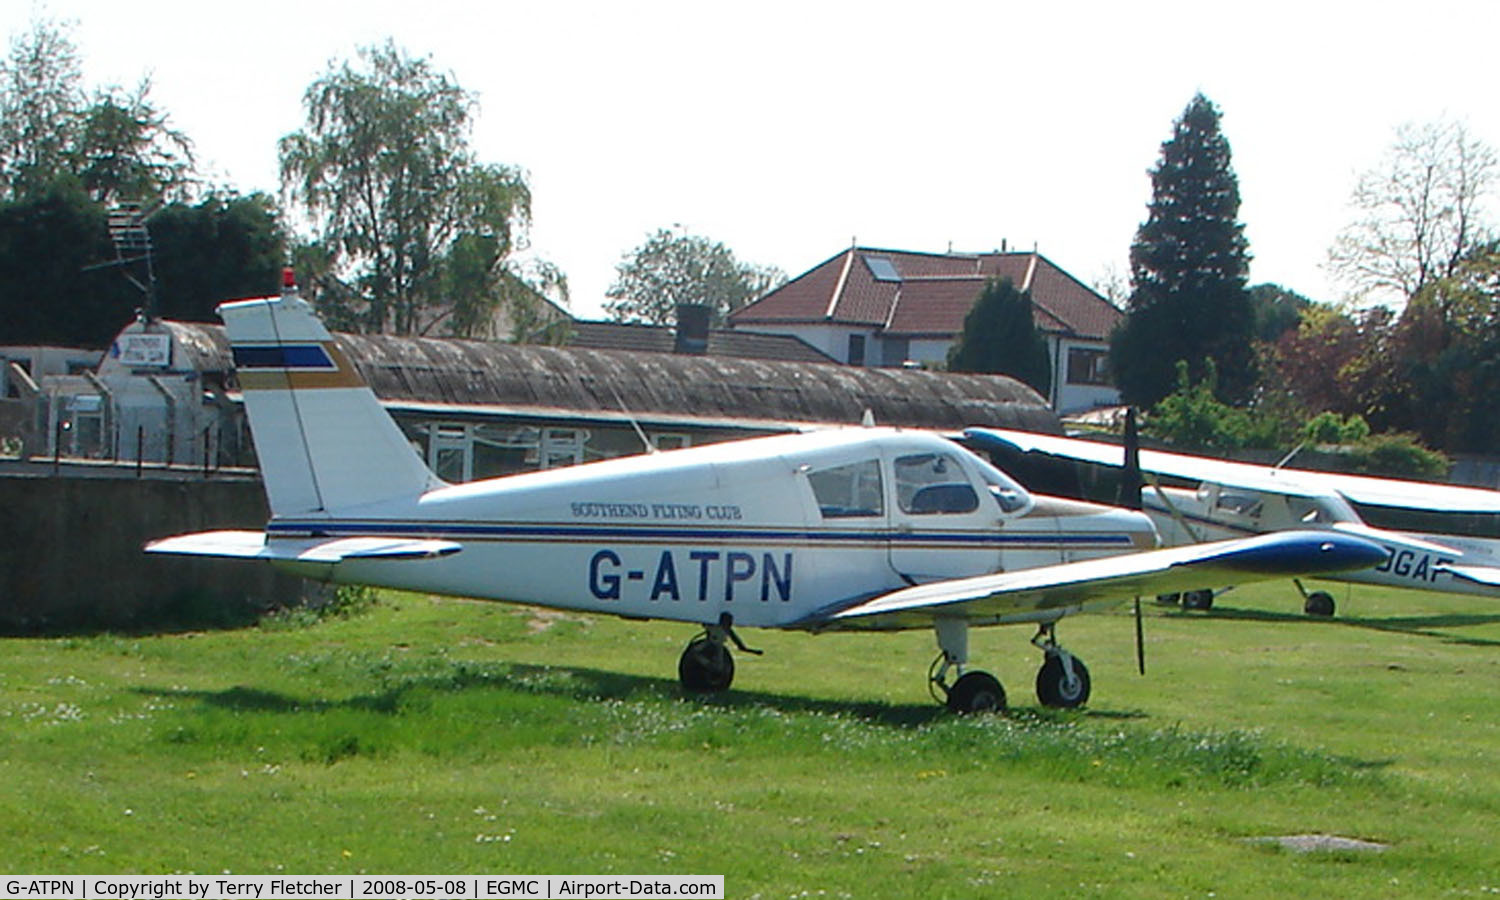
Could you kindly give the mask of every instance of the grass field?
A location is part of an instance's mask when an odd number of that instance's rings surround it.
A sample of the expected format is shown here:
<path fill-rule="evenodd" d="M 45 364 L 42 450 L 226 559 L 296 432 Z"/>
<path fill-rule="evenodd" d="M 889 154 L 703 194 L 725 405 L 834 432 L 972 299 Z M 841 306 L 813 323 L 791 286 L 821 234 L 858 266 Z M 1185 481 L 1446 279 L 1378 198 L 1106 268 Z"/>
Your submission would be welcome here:
<path fill-rule="evenodd" d="M 1039 659 L 1026 628 L 983 629 L 971 635 L 971 657 L 1004 681 L 1014 707 L 1006 716 L 954 719 L 931 704 L 922 681 L 936 646 L 929 632 L 879 636 L 746 633 L 767 655 L 740 658 L 736 689 L 718 700 L 683 699 L 675 684 L 675 660 L 691 629 L 396 594 L 354 617 L 211 633 L 3 640 L 0 652 L 0 870 L 14 874 L 94 873 L 723 874 L 730 898 L 1055 896 L 1142 897 L 1475 897 L 1500 895 L 1500 606 L 1478 599 L 1368 589 L 1338 590 L 1339 620 L 1306 621 L 1293 587 L 1279 584 L 1229 593 L 1208 616 L 1147 608 L 1148 677 L 1135 674 L 1129 613 L 1066 619 L 1059 636 L 1093 671 L 1091 708 L 1067 714 L 1039 709 L 1030 688 Z M 1259 839 L 1314 832 L 1382 843 L 1383 852 L 1295 852 Z"/>

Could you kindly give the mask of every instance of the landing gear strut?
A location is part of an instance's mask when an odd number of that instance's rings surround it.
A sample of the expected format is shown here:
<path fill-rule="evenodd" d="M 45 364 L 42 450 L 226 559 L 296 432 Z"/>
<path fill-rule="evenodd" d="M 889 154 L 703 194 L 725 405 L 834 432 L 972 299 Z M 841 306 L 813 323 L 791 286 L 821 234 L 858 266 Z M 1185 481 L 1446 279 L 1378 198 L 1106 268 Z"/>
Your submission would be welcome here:
<path fill-rule="evenodd" d="M 748 648 L 732 629 L 733 618 L 729 613 L 724 613 L 717 624 L 705 625 L 703 633 L 694 637 L 685 648 L 679 660 L 678 671 L 680 682 L 684 690 L 693 693 L 716 693 L 727 689 L 732 682 L 734 674 L 734 661 L 725 641 L 733 642 L 740 651 L 759 656 L 763 651 Z"/>
<path fill-rule="evenodd" d="M 1090 695 L 1091 687 L 1090 676 L 1084 663 L 1056 642 L 1055 633 L 1055 623 L 1045 623 L 1031 642 L 1045 653 L 1045 660 L 1038 673 L 1036 681 L 1036 691 L 1038 699 L 1044 706 L 1055 708 L 1076 708 L 1086 703 Z"/>
<path fill-rule="evenodd" d="M 945 704 L 949 711 L 958 714 L 966 714 L 1003 711 L 1006 707 L 1006 695 L 999 681 L 989 673 L 976 670 L 964 672 L 967 661 L 967 619 L 939 619 L 934 623 L 940 650 L 929 672 L 929 688 L 935 699 Z M 946 676 L 951 668 L 959 672 L 956 681 L 949 687 Z"/>

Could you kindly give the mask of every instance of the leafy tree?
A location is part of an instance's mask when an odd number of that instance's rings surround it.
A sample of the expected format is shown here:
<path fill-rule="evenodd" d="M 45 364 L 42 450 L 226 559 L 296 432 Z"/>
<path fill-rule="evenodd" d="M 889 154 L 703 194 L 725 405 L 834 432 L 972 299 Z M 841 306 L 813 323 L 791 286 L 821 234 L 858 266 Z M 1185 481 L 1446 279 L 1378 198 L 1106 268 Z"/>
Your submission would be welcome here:
<path fill-rule="evenodd" d="M 1411 432 L 1430 444 L 1449 450 L 1486 452 L 1500 441 L 1500 424 L 1492 413 L 1494 397 L 1500 393 L 1500 242 L 1477 249 L 1457 267 L 1453 275 L 1433 281 L 1408 302 L 1399 317 L 1387 314 L 1388 323 L 1348 369 L 1372 426 L 1380 430 Z"/>
<path fill-rule="evenodd" d="M 29 31 L 12 38 L 9 57 L 0 65 L 0 158 L 5 178 L 4 195 L 12 197 L 46 189 L 46 185 L 68 172 L 79 126 L 78 112 L 84 107 L 80 58 L 65 26 L 49 20 L 34 20 Z"/>
<path fill-rule="evenodd" d="M 226 300 L 271 294 L 279 288 L 279 277 L 286 258 L 285 244 L 272 197 L 258 193 L 247 196 L 211 195 L 194 205 L 170 204 L 151 217 L 149 226 L 154 246 L 154 263 L 159 286 L 159 314 L 167 318 L 189 321 L 218 322 L 214 307 Z"/>
<path fill-rule="evenodd" d="M 1464 261 L 1491 238 L 1492 227 L 1483 217 L 1484 204 L 1497 176 L 1496 151 L 1470 134 L 1463 124 L 1452 121 L 1400 125 L 1383 167 L 1362 174 L 1350 200 L 1358 215 L 1337 237 L 1329 253 L 1330 267 L 1356 298 L 1386 298 L 1406 302 L 1435 281 L 1455 275 Z"/>
<path fill-rule="evenodd" d="M 0 285 L 0 320 L 4 320 L 6 343 L 105 347 L 142 302 L 141 295 L 116 272 L 91 266 L 112 257 L 114 252 L 106 227 L 104 211 L 74 182 L 61 179 L 37 187 L 22 198 L 0 203 Z"/>
<path fill-rule="evenodd" d="M 1264 283 L 1249 288 L 1249 294 L 1254 323 L 1253 333 L 1257 341 L 1274 342 L 1287 332 L 1299 327 L 1303 313 L 1312 306 L 1312 301 L 1302 295 L 1276 284 Z"/>
<path fill-rule="evenodd" d="M 1132 286 L 1126 320 L 1112 339 L 1110 365 L 1126 402 L 1149 408 L 1173 389 L 1176 362 L 1186 362 L 1195 381 L 1203 381 L 1210 359 L 1217 365 L 1217 397 L 1231 401 L 1247 399 L 1255 378 L 1255 361 L 1251 346 L 1254 322 L 1246 285 L 1249 257 L 1243 226 L 1237 221 L 1240 199 L 1228 142 L 1221 133 L 1219 110 L 1201 94 L 1194 97 L 1174 125 L 1172 137 L 1162 144 L 1160 159 L 1151 173 L 1153 196 L 1146 221 L 1138 230 L 1130 253 Z"/>
<path fill-rule="evenodd" d="M 1342 416 L 1331 411 L 1325 411 L 1315 416 L 1306 423 L 1303 432 L 1305 439 L 1312 444 L 1331 445 L 1351 444 L 1360 442 L 1370 437 L 1370 428 L 1363 418 L 1357 415 Z"/>
<path fill-rule="evenodd" d="M 182 199 L 194 183 L 192 145 L 185 135 L 169 126 L 168 117 L 149 100 L 150 82 L 144 80 L 132 94 L 109 88 L 98 93 L 92 104 L 82 111 L 75 145 L 70 152 L 70 167 L 96 201 L 108 204 L 164 198 Z"/>
<path fill-rule="evenodd" d="M 446 276 L 472 285 L 475 268 L 517 275 L 510 256 L 521 247 L 530 222 L 531 194 L 523 173 L 513 167 L 478 163 L 468 147 L 476 98 L 425 59 L 413 59 L 389 41 L 359 50 L 359 65 L 333 65 L 307 89 L 304 99 L 307 117 L 304 129 L 281 139 L 280 156 L 283 190 L 316 221 L 313 242 L 328 264 L 320 278 L 342 284 L 331 299 L 318 296 L 319 302 L 348 303 L 364 330 L 423 334 L 452 319 L 453 305 L 440 292 L 448 265 L 456 268 Z M 479 316 L 465 313 L 462 330 L 473 327 Z M 499 303 L 498 295 L 484 294 L 486 302 Z"/>
<path fill-rule="evenodd" d="M 6 339 L 11 342 L 104 347 L 144 304 L 144 296 L 114 266 L 102 265 L 116 256 L 106 227 L 107 211 L 75 182 L 63 178 L 21 199 L 0 203 L 0 284 L 0 319 L 6 323 Z M 263 195 L 244 197 L 210 197 L 196 205 L 168 204 L 150 219 L 160 315 L 171 318 L 214 322 L 213 306 L 224 300 L 274 292 L 285 253 L 272 202 Z"/>
<path fill-rule="evenodd" d="M 91 101 L 84 98 L 78 54 L 65 27 L 46 20 L 34 22 L 29 32 L 12 40 L 10 57 L 0 65 L 0 159 L 4 162 L 5 195 L 14 198 L 45 191 L 57 179 L 77 179 L 96 201 L 107 203 L 185 198 L 194 183 L 191 141 L 169 125 L 168 118 L 149 98 L 150 82 L 144 79 L 132 93 L 113 88 L 97 91 Z"/>
<path fill-rule="evenodd" d="M 1051 381 L 1051 362 L 1045 339 L 1035 324 L 1033 305 L 1029 294 L 1018 291 L 1010 279 L 990 280 L 965 318 L 963 329 L 948 354 L 947 364 L 950 371 L 1003 374 L 1025 382 L 1044 396 L 1049 392 Z"/>
<path fill-rule="evenodd" d="M 1145 421 L 1143 432 L 1172 444 L 1194 450 L 1220 451 L 1252 447 L 1273 446 L 1276 442 L 1276 424 L 1257 418 L 1252 411 L 1227 405 L 1215 396 L 1217 369 L 1213 359 L 1206 361 L 1204 377 L 1197 381 L 1192 381 L 1187 361 L 1181 360 L 1176 364 L 1177 388 L 1154 405 Z"/>
<path fill-rule="evenodd" d="M 679 303 L 710 306 L 717 321 L 786 281 L 785 273 L 773 267 L 762 267 L 740 262 L 723 243 L 682 231 L 680 226 L 658 229 L 644 243 L 624 255 L 616 267 L 616 279 L 606 295 L 605 311 L 617 321 L 666 325 L 674 321 Z"/>
<path fill-rule="evenodd" d="M 1143 430 L 1150 435 L 1185 449 L 1223 453 L 1243 449 L 1272 449 L 1284 451 L 1297 442 L 1338 445 L 1329 453 L 1309 452 L 1302 455 L 1321 455 L 1323 467 L 1399 477 L 1441 477 L 1450 464 L 1443 454 L 1424 447 L 1414 435 L 1402 433 L 1370 434 L 1370 426 L 1359 416 L 1342 416 L 1325 411 L 1298 425 L 1259 407 L 1252 409 L 1232 407 L 1216 399 L 1213 389 L 1214 367 L 1210 362 L 1207 376 L 1196 384 L 1189 381 L 1186 363 L 1178 363 L 1178 389 L 1166 397 L 1150 412 Z"/>

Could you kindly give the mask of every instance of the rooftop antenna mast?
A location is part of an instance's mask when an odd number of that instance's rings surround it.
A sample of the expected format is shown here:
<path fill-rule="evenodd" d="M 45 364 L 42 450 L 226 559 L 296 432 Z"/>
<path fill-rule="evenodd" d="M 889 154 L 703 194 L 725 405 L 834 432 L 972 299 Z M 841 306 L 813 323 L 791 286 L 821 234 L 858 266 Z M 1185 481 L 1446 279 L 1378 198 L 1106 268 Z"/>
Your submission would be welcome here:
<path fill-rule="evenodd" d="M 146 221 L 162 208 L 160 200 L 148 206 L 134 200 L 120 203 L 109 211 L 107 221 L 108 230 L 116 251 L 116 260 L 111 265 L 120 266 L 125 277 L 145 295 L 145 302 L 140 311 L 140 317 L 146 323 L 154 322 L 158 316 L 156 285 L 152 255 L 152 243 Z M 133 275 L 130 267 L 137 262 L 145 262 L 145 282 Z"/>

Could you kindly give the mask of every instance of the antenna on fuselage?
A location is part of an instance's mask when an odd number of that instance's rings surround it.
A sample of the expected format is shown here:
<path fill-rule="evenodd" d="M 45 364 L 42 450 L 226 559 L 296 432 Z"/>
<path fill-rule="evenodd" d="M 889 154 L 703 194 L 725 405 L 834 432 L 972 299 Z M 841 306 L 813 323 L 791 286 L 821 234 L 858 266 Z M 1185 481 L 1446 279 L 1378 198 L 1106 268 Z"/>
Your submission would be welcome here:
<path fill-rule="evenodd" d="M 624 413 L 633 429 L 643 444 L 645 453 L 652 454 L 658 452 L 658 448 L 650 441 L 633 414 L 625 404 L 614 384 L 609 382 L 609 387 L 620 410 Z"/>
<path fill-rule="evenodd" d="M 1306 441 L 1300 443 L 1283 457 L 1283 458 L 1272 467 L 1273 471 L 1279 470 L 1288 465 L 1291 461 L 1306 445 Z"/>

